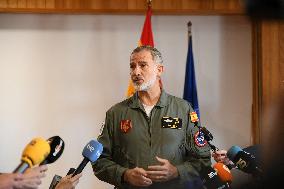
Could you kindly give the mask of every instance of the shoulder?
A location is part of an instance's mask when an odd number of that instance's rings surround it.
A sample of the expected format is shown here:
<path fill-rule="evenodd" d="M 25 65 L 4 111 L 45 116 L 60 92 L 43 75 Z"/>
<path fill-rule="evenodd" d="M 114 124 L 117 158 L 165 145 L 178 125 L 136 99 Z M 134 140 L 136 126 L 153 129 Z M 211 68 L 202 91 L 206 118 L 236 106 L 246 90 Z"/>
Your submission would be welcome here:
<path fill-rule="evenodd" d="M 170 105 L 176 105 L 180 108 L 185 109 L 188 111 L 193 111 L 191 104 L 187 101 L 179 97 L 168 94 L 168 101 Z"/>
<path fill-rule="evenodd" d="M 127 99 L 126 99 L 120 102 L 115 104 L 107 110 L 107 114 L 118 112 L 122 112 L 120 111 L 124 110 L 129 107 L 129 105 L 131 101 L 131 99 L 129 98 Z"/>

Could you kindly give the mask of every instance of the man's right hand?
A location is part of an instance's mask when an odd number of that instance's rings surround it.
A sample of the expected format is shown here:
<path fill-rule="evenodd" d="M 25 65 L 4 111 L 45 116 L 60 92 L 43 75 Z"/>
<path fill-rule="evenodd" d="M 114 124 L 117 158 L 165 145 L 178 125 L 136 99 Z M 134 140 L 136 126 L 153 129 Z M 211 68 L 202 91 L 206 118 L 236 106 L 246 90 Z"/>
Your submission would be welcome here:
<path fill-rule="evenodd" d="M 133 169 L 129 169 L 125 171 L 124 176 L 124 181 L 129 183 L 130 184 L 134 186 L 138 186 L 145 187 L 150 186 L 152 184 L 152 180 L 148 178 L 147 177 L 146 171 L 142 168 L 139 168 L 137 167 Z"/>

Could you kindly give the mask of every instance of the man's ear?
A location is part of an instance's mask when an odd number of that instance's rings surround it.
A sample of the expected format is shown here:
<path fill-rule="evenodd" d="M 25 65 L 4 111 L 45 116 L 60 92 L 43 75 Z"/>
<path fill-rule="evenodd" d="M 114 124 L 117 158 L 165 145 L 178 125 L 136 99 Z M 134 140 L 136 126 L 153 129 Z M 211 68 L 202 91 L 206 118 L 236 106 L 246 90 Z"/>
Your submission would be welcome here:
<path fill-rule="evenodd" d="M 162 64 L 158 64 L 157 67 L 157 75 L 160 76 L 161 76 L 164 71 L 164 66 Z"/>

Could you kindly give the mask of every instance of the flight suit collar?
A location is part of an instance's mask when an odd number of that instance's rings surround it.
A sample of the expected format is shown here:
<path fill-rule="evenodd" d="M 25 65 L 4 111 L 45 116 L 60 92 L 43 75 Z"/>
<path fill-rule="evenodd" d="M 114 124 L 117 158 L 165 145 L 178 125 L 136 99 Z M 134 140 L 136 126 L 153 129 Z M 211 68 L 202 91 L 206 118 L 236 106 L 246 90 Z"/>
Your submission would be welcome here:
<path fill-rule="evenodd" d="M 140 101 L 138 97 L 138 92 L 136 92 L 130 99 L 130 105 L 128 105 L 132 108 L 139 108 L 143 109 L 142 107 L 142 103 Z M 169 104 L 168 100 L 168 96 L 170 96 L 162 89 L 161 95 L 159 100 L 156 105 L 156 106 L 160 107 L 164 107 L 168 105 Z"/>

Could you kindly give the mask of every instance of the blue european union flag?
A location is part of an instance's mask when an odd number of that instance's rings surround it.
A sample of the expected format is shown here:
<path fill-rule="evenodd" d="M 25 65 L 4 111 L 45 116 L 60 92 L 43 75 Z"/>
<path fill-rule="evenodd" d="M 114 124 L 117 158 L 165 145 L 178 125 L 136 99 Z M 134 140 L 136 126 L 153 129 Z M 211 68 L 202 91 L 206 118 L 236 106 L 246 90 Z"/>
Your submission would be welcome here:
<path fill-rule="evenodd" d="M 200 120 L 200 117 L 198 101 L 197 92 L 195 75 L 194 62 L 193 52 L 192 47 L 191 25 L 190 21 L 188 24 L 189 29 L 188 34 L 189 34 L 188 45 L 187 61 L 186 66 L 185 82 L 184 87 L 184 91 L 183 98 L 189 102 L 190 102 L 193 108 L 196 112 Z"/>

